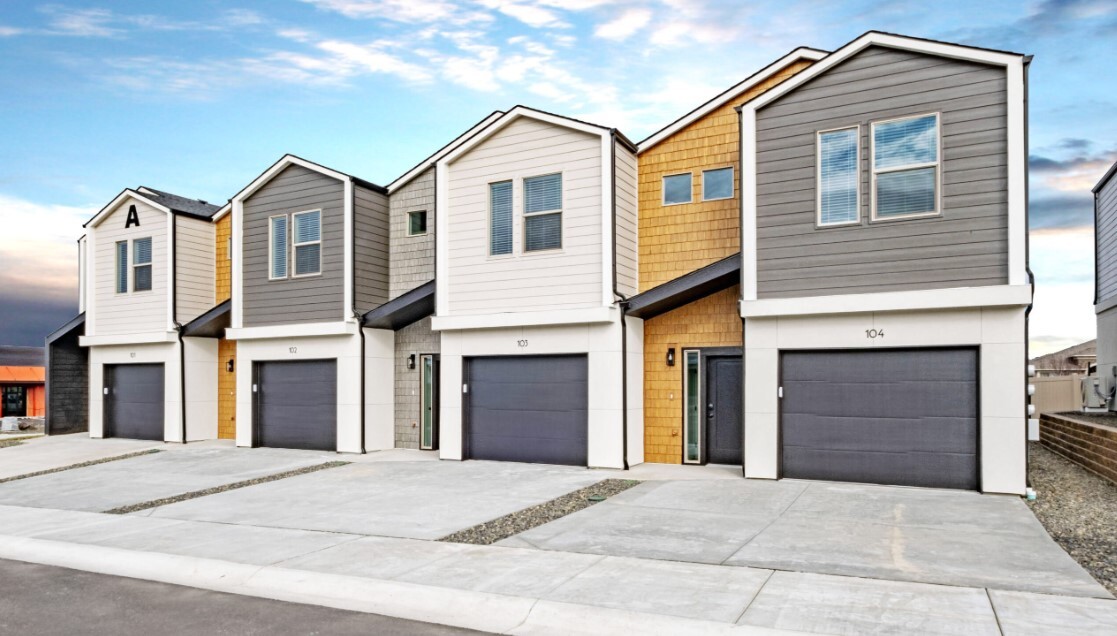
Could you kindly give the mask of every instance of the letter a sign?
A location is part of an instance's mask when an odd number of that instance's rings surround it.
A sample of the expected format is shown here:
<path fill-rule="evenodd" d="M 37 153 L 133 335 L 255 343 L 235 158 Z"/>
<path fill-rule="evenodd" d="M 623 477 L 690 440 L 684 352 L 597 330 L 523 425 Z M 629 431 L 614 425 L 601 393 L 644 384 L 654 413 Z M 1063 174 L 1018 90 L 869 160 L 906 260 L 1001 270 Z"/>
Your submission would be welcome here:
<path fill-rule="evenodd" d="M 130 205 L 128 212 L 125 229 L 132 227 L 133 225 L 139 227 L 140 223 L 138 212 L 135 205 Z"/>

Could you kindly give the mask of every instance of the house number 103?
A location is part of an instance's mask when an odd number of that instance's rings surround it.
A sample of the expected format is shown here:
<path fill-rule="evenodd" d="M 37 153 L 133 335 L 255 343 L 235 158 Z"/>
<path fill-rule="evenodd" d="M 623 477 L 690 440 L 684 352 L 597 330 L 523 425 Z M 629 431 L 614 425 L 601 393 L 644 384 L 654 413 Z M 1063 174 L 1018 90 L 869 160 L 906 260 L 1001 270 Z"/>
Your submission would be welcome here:
<path fill-rule="evenodd" d="M 527 339 L 521 339 L 517 341 L 517 346 L 521 348 L 527 348 L 529 343 Z"/>
<path fill-rule="evenodd" d="M 883 338 L 885 334 L 883 329 L 865 329 L 866 337 L 870 339 Z"/>

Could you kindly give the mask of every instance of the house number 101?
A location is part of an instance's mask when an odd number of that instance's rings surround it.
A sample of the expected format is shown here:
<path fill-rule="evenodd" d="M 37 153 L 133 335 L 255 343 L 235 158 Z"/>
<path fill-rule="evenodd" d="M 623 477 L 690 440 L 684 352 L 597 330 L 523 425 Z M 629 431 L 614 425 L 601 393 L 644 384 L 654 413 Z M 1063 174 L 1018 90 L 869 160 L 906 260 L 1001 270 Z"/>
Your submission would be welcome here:
<path fill-rule="evenodd" d="M 870 339 L 883 338 L 885 334 L 884 333 L 883 329 L 868 329 L 864 332 L 866 333 L 866 337 Z"/>

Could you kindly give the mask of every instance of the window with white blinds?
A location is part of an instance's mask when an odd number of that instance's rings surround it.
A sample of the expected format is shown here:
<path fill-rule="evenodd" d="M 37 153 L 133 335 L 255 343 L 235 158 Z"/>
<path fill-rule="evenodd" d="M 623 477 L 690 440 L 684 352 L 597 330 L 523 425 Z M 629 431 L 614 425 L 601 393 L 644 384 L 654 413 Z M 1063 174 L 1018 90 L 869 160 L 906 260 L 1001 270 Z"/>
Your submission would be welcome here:
<path fill-rule="evenodd" d="M 120 241 L 115 244 L 116 248 L 116 293 L 128 293 L 128 245 L 127 241 Z"/>
<path fill-rule="evenodd" d="M 295 267 L 294 276 L 300 276 L 314 275 L 321 273 L 321 211 L 300 212 L 293 215 L 294 234 L 293 238 Z"/>
<path fill-rule="evenodd" d="M 551 174 L 524 179 L 524 251 L 533 251 L 562 248 L 562 174 Z"/>
<path fill-rule="evenodd" d="M 269 279 L 286 279 L 288 272 L 288 228 L 286 215 L 269 217 Z"/>
<path fill-rule="evenodd" d="M 133 291 L 148 291 L 152 289 L 152 237 L 133 240 Z"/>
<path fill-rule="evenodd" d="M 512 181 L 505 181 L 490 184 L 490 255 L 503 255 L 512 253 Z"/>
<path fill-rule="evenodd" d="M 873 162 L 873 220 L 882 220 L 935 214 L 939 212 L 940 129 L 938 113 L 920 116 L 872 123 Z"/>
<path fill-rule="evenodd" d="M 860 221 L 858 190 L 860 180 L 858 166 L 860 129 L 855 127 L 845 129 L 820 132 L 818 136 L 818 226 L 829 226 L 856 223 Z"/>

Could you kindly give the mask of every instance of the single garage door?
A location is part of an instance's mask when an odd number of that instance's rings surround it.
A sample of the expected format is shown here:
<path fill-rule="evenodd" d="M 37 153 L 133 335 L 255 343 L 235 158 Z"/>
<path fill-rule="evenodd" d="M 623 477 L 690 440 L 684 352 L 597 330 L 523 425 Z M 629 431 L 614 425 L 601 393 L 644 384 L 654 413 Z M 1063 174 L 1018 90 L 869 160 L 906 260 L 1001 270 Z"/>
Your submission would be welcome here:
<path fill-rule="evenodd" d="M 255 362 L 254 367 L 256 445 L 265 447 L 336 451 L 337 423 L 337 379 L 336 360 L 324 360 Z"/>
<path fill-rule="evenodd" d="M 165 413 L 164 364 L 121 364 L 103 366 L 104 395 L 104 436 L 111 437 L 163 441 L 165 437 L 164 421 Z"/>
<path fill-rule="evenodd" d="M 467 411 L 465 457 L 478 459 L 585 466 L 587 462 L 588 392 L 586 355 L 572 356 L 539 356 L 472 358 L 465 361 L 466 407 Z"/>
<path fill-rule="evenodd" d="M 784 352 L 781 357 L 781 425 L 782 471 L 783 477 L 961 489 L 978 489 L 978 363 L 976 349 L 916 349 L 826 352 Z"/>

